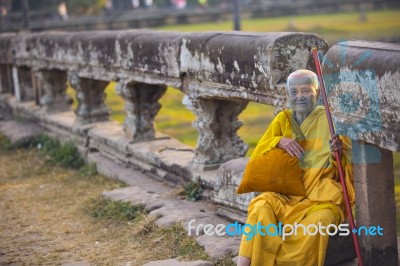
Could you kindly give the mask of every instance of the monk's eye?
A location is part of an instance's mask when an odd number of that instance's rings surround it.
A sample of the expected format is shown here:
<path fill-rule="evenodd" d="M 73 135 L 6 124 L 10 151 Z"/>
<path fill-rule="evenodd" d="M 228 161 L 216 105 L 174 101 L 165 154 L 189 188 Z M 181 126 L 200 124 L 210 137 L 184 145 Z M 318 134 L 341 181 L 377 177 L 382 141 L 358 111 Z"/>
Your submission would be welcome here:
<path fill-rule="evenodd" d="M 296 96 L 297 95 L 297 91 L 293 90 L 294 91 L 290 91 L 289 95 L 290 93 L 290 96 Z"/>

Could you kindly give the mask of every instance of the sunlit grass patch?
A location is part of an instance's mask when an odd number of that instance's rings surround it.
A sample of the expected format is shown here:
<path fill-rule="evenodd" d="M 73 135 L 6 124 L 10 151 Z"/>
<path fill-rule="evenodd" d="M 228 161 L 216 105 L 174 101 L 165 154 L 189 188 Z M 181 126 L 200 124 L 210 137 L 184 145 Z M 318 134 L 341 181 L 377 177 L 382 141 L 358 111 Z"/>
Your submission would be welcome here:
<path fill-rule="evenodd" d="M 94 197 L 89 200 L 84 208 L 95 218 L 102 219 L 110 219 L 120 221 L 122 222 L 133 221 L 139 217 L 140 215 L 144 213 L 144 206 L 140 205 L 131 205 L 129 202 L 115 201 L 101 197 Z"/>
<path fill-rule="evenodd" d="M 200 199 L 201 198 L 203 189 L 202 188 L 197 182 L 190 181 L 189 183 L 185 185 L 185 193 L 186 199 L 193 202 Z"/>
<path fill-rule="evenodd" d="M 58 139 L 53 138 L 46 135 L 41 135 L 33 140 L 32 145 L 39 149 L 40 153 L 44 156 L 49 164 L 64 167 L 68 167 L 77 169 L 83 167 L 85 163 L 74 143 L 70 141 L 65 143 L 61 143 Z"/>
<path fill-rule="evenodd" d="M 224 258 L 217 260 L 212 260 L 206 253 L 203 248 L 196 243 L 194 239 L 189 237 L 183 227 L 177 224 L 168 228 L 161 228 L 156 225 L 154 220 L 144 215 L 142 207 L 103 199 L 100 195 L 103 191 L 120 187 L 121 183 L 96 175 L 90 177 L 81 175 L 77 170 L 48 165 L 38 153 L 36 149 L 14 149 L 0 156 L 0 229 L 1 235 L 0 248 L 3 252 L 2 263 L 10 264 L 59 265 L 79 261 L 86 261 L 98 265 L 118 265 L 131 261 L 138 265 L 142 265 L 150 261 L 180 257 L 186 260 L 197 260 L 202 259 L 211 261 L 220 266 L 234 265 L 230 258 Z M 93 204 L 94 208 L 87 208 L 88 202 Z"/>
<path fill-rule="evenodd" d="M 242 19 L 242 31 L 263 32 L 297 31 L 302 32 L 310 32 L 319 34 L 323 38 L 327 39 L 331 45 L 341 40 L 354 39 L 377 40 L 383 39 L 387 40 L 396 37 L 400 37 L 398 29 L 400 28 L 400 10 L 380 10 L 366 12 L 367 21 L 363 22 L 359 20 L 360 14 L 356 12 L 348 12 L 320 14 L 299 15 L 276 17 L 248 19 Z M 164 30 L 193 31 L 210 31 L 211 28 L 214 31 L 233 31 L 232 21 L 227 21 L 218 23 L 206 23 L 191 25 L 170 25 L 159 28 Z"/>
<path fill-rule="evenodd" d="M 85 165 L 79 169 L 79 174 L 83 176 L 93 176 L 97 174 L 97 167 L 95 163 L 94 163 L 85 164 Z"/>

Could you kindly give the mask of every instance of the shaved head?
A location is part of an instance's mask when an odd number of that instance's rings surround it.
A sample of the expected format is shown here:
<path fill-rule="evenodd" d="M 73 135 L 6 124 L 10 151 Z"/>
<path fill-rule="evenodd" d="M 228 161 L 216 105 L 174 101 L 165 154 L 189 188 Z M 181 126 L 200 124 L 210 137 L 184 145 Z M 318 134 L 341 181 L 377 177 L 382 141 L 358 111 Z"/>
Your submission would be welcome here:
<path fill-rule="evenodd" d="M 313 85 L 314 89 L 318 91 L 319 86 L 318 79 L 317 75 L 313 72 L 309 70 L 305 69 L 301 69 L 293 72 L 288 76 L 287 81 L 287 90 L 289 90 L 291 86 L 306 85 Z"/>

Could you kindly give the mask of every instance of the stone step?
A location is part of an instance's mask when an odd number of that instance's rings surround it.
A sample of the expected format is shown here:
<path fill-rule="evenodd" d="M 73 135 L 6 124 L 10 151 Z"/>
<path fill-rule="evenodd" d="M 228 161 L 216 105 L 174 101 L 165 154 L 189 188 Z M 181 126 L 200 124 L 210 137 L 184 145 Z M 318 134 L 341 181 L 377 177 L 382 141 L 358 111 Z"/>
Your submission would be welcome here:
<path fill-rule="evenodd" d="M 8 121 L 0 121 L 0 131 L 10 140 L 12 144 L 19 145 L 23 145 L 28 143 L 35 137 L 43 133 L 43 129 L 38 124 L 31 122 L 27 122 L 19 123 L 13 119 Z"/>

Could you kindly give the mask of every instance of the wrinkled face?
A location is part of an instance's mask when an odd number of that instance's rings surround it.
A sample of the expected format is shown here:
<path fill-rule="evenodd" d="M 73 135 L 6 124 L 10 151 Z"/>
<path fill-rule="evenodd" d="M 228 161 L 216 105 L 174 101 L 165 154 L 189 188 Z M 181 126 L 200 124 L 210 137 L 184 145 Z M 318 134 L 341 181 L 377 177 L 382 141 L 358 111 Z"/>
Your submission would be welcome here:
<path fill-rule="evenodd" d="M 289 102 L 293 110 L 298 113 L 308 114 L 315 108 L 317 100 L 318 92 L 317 88 L 312 84 L 308 82 L 290 82 L 289 91 Z"/>

